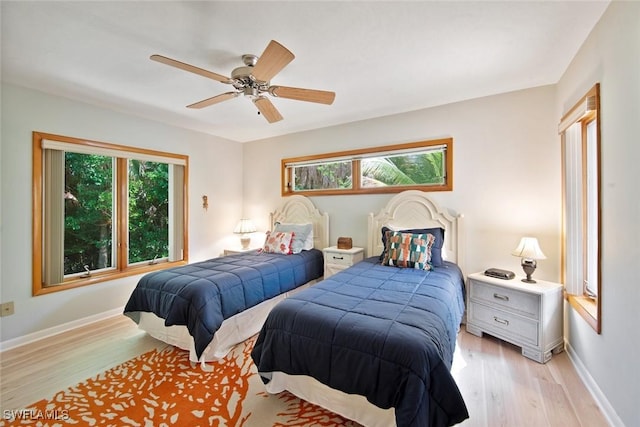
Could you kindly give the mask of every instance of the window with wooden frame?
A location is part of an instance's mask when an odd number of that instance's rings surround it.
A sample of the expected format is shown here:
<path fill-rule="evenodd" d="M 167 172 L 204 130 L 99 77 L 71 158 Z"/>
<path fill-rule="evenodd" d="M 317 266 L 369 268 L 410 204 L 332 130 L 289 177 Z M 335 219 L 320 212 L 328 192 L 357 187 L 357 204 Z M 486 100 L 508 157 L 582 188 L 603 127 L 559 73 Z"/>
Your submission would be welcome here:
<path fill-rule="evenodd" d="M 563 205 L 563 226 L 562 269 L 567 298 L 570 304 L 593 328 L 597 333 L 601 333 L 601 244 L 600 167 L 600 105 L 599 84 L 595 84 L 563 117 L 559 125 L 562 149 Z"/>
<path fill-rule="evenodd" d="M 426 191 L 449 191 L 453 189 L 453 138 L 441 139 L 330 153 L 283 159 L 281 163 L 282 175 L 282 195 L 300 194 L 305 195 L 325 195 L 395 193 L 410 189 Z"/>
<path fill-rule="evenodd" d="M 187 263 L 187 190 L 188 156 L 37 132 L 33 132 L 33 294 L 38 295 L 91 284 Z"/>

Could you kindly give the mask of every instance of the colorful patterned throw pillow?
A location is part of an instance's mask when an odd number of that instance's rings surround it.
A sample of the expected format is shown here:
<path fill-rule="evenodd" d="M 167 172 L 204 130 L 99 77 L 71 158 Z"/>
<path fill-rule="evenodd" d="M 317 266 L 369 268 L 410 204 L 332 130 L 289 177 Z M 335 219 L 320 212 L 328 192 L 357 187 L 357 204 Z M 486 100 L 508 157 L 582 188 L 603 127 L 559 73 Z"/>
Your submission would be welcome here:
<path fill-rule="evenodd" d="M 431 251 L 435 238 L 432 234 L 414 234 L 388 230 L 386 233 L 386 240 L 385 255 L 382 264 L 396 267 L 411 268 L 426 270 L 431 270 Z"/>
<path fill-rule="evenodd" d="M 382 234 L 382 240 L 383 252 L 380 256 L 381 262 L 384 257 L 384 249 L 386 246 L 386 231 L 397 231 L 405 233 L 420 234 L 430 234 L 434 235 L 435 239 L 434 243 L 431 248 L 431 265 L 437 267 L 444 265 L 443 253 L 445 229 L 440 227 L 428 228 L 405 229 L 394 227 L 392 224 L 387 226 L 383 226 L 381 230 Z"/>
<path fill-rule="evenodd" d="M 262 251 L 268 253 L 291 254 L 292 252 L 291 245 L 293 237 L 295 233 L 293 232 L 285 232 L 267 231 L 265 241 L 263 246 Z"/>

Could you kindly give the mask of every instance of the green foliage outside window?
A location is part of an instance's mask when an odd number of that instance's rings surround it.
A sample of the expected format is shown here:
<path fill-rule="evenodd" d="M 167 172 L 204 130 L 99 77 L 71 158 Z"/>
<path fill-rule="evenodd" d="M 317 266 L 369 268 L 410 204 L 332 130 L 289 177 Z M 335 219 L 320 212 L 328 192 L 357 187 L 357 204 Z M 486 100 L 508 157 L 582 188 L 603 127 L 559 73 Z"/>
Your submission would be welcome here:
<path fill-rule="evenodd" d="M 85 265 L 91 271 L 107 268 L 115 266 L 112 251 L 114 237 L 112 232 L 114 213 L 113 186 L 114 162 L 113 157 L 65 152 L 65 219 L 64 242 L 64 275 L 85 272 Z M 129 210 L 128 214 L 129 232 L 129 264 L 169 257 L 169 164 L 135 160 L 129 160 Z"/>
<path fill-rule="evenodd" d="M 444 155 L 442 151 L 408 155 L 402 155 L 370 158 L 362 160 L 362 184 L 363 188 L 372 187 L 394 186 L 403 185 L 417 185 L 440 184 L 444 182 Z"/>
<path fill-rule="evenodd" d="M 129 160 L 129 263 L 134 263 L 168 257 L 169 253 L 169 236 L 168 232 L 169 220 L 169 164 L 146 161 Z"/>
<path fill-rule="evenodd" d="M 352 176 L 351 161 L 344 162 L 336 162 L 296 167 L 294 180 L 296 191 L 323 189 L 343 189 L 352 187 Z"/>
<path fill-rule="evenodd" d="M 65 152 L 65 191 L 64 196 L 65 206 L 64 251 L 64 275 L 85 272 L 85 264 L 91 270 L 103 269 L 113 266 L 112 251 L 112 233 L 113 199 L 112 187 L 113 175 L 113 158 L 104 156 Z"/>
<path fill-rule="evenodd" d="M 403 154 L 390 156 L 365 158 L 361 160 L 361 188 L 369 188 L 396 186 L 406 186 L 442 184 L 445 178 L 444 151 L 433 151 L 432 152 L 413 154 Z M 303 165 L 294 167 L 294 191 L 338 189 L 352 189 L 352 160 L 307 165 Z"/>

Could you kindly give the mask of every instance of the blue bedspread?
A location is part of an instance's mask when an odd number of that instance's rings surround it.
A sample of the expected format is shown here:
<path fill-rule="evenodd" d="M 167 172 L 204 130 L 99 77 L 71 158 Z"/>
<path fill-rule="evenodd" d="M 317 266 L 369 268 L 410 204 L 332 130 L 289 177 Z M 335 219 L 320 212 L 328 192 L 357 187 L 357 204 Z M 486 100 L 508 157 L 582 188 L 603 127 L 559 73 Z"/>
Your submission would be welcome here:
<path fill-rule="evenodd" d="M 323 275 L 323 257 L 321 251 L 314 249 L 290 255 L 250 252 L 212 259 L 188 265 L 150 273 L 141 278 L 124 309 L 124 314 L 139 322 L 138 312 L 152 312 L 165 320 L 165 326 L 186 325 L 194 340 L 196 355 L 200 357 L 225 319 L 267 300 L 295 288 Z"/>
<path fill-rule="evenodd" d="M 432 271 L 424 271 L 380 265 L 376 256 L 359 263 L 279 303 L 271 312 L 256 342 L 252 355 L 259 371 L 264 373 L 278 371 L 294 375 L 307 375 L 335 389 L 364 396 L 373 404 L 382 408 L 395 407 L 397 426 L 448 426 L 469 418 L 466 406 L 450 371 L 457 335 L 464 310 L 464 285 L 461 272 L 456 265 L 448 262 Z"/>

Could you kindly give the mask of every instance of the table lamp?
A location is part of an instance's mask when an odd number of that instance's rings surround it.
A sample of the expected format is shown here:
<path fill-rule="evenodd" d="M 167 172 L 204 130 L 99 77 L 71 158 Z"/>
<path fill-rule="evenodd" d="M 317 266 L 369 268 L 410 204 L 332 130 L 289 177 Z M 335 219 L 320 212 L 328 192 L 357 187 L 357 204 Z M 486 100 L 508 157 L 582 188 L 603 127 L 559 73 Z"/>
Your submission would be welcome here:
<path fill-rule="evenodd" d="M 233 232 L 241 235 L 240 239 L 241 245 L 243 250 L 249 249 L 251 239 L 247 234 L 257 231 L 255 226 L 251 219 L 246 219 L 242 218 L 244 219 L 240 219 Z"/>
<path fill-rule="evenodd" d="M 517 247 L 512 251 L 512 255 L 517 256 L 522 258 L 521 265 L 527 277 L 521 280 L 526 283 L 537 283 L 531 277 L 537 266 L 536 260 L 541 259 L 546 259 L 546 257 L 540 249 L 537 238 L 531 237 L 523 237 Z"/>

